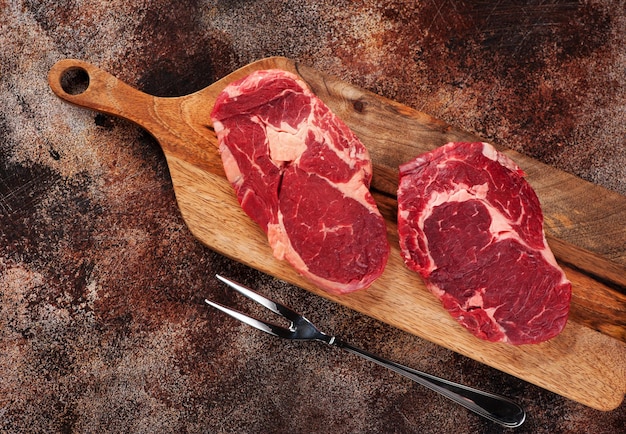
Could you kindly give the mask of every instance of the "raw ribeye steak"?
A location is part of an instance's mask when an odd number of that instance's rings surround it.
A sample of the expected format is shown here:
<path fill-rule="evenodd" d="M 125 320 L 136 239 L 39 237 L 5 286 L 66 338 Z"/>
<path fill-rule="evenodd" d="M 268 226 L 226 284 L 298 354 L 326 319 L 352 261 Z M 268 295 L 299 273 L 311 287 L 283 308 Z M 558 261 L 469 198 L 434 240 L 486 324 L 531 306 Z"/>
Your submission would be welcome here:
<path fill-rule="evenodd" d="M 543 216 L 537 196 L 524 177 L 523 171 L 509 158 L 485 143 L 450 143 L 401 166 L 398 193 L 398 229 L 403 259 L 409 268 L 421 274 L 427 286 L 441 301 L 446 310 L 461 324 L 478 337 L 489 341 L 506 342 L 516 345 L 542 342 L 559 334 L 566 324 L 571 296 L 571 286 L 546 243 L 543 228 Z"/>
<path fill-rule="evenodd" d="M 265 231 L 276 258 L 285 259 L 301 274 L 328 292 L 341 294 L 368 287 L 383 272 L 389 252 L 385 223 L 369 191 L 372 167 L 367 150 L 350 129 L 295 75 L 281 70 L 262 70 L 252 74 L 227 86 L 217 99 L 211 115 L 226 175 L 235 190 L 243 210 Z"/>

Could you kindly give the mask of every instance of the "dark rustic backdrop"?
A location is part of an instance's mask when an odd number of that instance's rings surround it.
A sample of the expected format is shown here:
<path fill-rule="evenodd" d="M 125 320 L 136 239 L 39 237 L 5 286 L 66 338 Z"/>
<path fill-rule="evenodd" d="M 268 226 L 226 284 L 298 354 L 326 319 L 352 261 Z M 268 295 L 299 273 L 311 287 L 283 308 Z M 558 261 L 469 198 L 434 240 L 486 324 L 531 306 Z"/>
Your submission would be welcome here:
<path fill-rule="evenodd" d="M 75 57 L 94 63 L 143 91 L 161 96 L 178 96 L 198 90 L 246 63 L 272 55 L 284 55 L 432 115 L 620 193 L 626 194 L 626 9 L 625 1 L 484 1 L 302 0 L 208 1 L 0 0 L 0 432 L 79 432 L 198 433 L 202 432 L 437 433 L 496 433 L 504 430 L 388 371 L 329 347 L 279 341 L 208 310 L 201 303 L 204 296 L 238 304 L 212 277 L 215 271 L 237 278 L 291 304 L 319 325 L 379 354 L 450 379 L 516 397 L 530 413 L 519 433 L 617 433 L 626 427 L 626 405 L 604 413 L 583 406 L 241 266 L 206 249 L 191 236 L 179 215 L 163 154 L 151 136 L 127 122 L 68 105 L 51 94 L 46 81 L 47 70 L 60 58 Z"/>

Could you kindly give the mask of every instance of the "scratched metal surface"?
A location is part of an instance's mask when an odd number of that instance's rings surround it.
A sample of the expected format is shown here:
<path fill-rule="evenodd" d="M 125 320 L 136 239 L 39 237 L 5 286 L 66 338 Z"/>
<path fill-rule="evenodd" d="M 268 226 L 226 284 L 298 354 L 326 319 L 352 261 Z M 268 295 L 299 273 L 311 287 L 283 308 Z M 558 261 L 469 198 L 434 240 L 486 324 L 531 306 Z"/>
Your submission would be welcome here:
<path fill-rule="evenodd" d="M 199 245 L 188 232 L 178 212 L 164 157 L 150 136 L 128 123 L 67 105 L 51 95 L 45 80 L 48 69 L 58 58 L 77 57 L 96 64 L 146 92 L 164 96 L 185 94 L 202 88 L 240 66 L 269 55 L 285 55 L 400 102 L 626 195 L 626 9 L 624 1 L 502 1 L 496 2 L 434 1 L 212 1 L 155 2 L 93 0 L 89 1 L 3 1 L 0 10 L 0 432 L 420 432 L 497 433 L 501 429 L 392 374 L 346 354 L 318 345 L 302 345 L 271 339 L 203 308 L 202 296 L 240 305 L 211 278 L 216 271 L 234 277 L 292 305 L 324 328 L 391 359 L 458 381 L 515 397 L 529 410 L 529 419 L 518 433 L 616 433 L 626 427 L 626 405 L 607 413 L 595 411 L 240 266 Z"/>

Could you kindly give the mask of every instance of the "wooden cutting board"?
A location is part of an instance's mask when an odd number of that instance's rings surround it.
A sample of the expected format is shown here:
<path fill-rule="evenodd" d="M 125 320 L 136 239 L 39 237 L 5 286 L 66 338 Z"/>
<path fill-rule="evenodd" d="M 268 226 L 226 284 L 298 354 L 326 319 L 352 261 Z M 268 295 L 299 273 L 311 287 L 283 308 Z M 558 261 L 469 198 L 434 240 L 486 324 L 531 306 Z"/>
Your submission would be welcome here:
<path fill-rule="evenodd" d="M 612 410 L 621 404 L 626 387 L 626 198 L 557 170 L 510 150 L 503 150 L 525 170 L 542 203 L 549 243 L 573 285 L 572 310 L 567 326 L 559 336 L 545 343 L 518 347 L 481 341 L 458 325 L 425 288 L 419 276 L 405 268 L 400 256 L 396 228 L 396 208 L 397 166 L 419 154 L 451 141 L 481 140 L 476 137 L 408 107 L 375 95 L 285 58 L 275 57 L 261 60 L 236 71 L 199 92 L 175 98 L 159 98 L 140 92 L 93 65 L 73 59 L 61 60 L 49 72 L 49 85 L 58 96 L 71 103 L 130 120 L 148 130 L 160 143 L 167 160 L 178 204 L 185 222 L 196 237 L 207 246 L 231 258 L 469 357 L 596 409 Z M 274 259 L 263 232 L 241 211 L 232 188 L 225 177 L 209 115 L 216 97 L 227 84 L 256 70 L 278 68 L 299 74 L 328 106 L 351 127 L 369 150 L 374 164 L 373 193 L 386 220 L 392 250 L 386 271 L 369 289 L 344 296 L 330 296 L 302 279 L 288 264 Z M 67 77 L 78 71 L 89 79 L 87 90 L 76 92 L 66 85 Z"/>

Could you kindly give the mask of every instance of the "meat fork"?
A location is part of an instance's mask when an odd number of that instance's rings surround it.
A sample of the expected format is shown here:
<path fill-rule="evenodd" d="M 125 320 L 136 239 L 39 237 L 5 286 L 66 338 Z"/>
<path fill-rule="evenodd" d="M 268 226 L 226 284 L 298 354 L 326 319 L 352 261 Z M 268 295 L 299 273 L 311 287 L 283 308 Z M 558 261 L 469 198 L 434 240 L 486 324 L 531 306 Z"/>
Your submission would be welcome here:
<path fill-rule="evenodd" d="M 481 416 L 507 427 L 512 428 L 520 426 L 525 420 L 525 410 L 510 399 L 503 396 L 481 391 L 464 385 L 459 384 L 419 371 L 388 360 L 353 346 L 337 337 L 328 335 L 322 332 L 306 318 L 288 307 L 267 298 L 238 283 L 219 275 L 215 275 L 218 279 L 233 289 L 290 321 L 289 328 L 276 325 L 266 321 L 259 320 L 209 300 L 205 299 L 207 304 L 249 325 L 272 335 L 292 340 L 315 341 L 320 341 L 332 346 L 336 346 L 387 368 L 412 380 L 446 397 Z"/>

